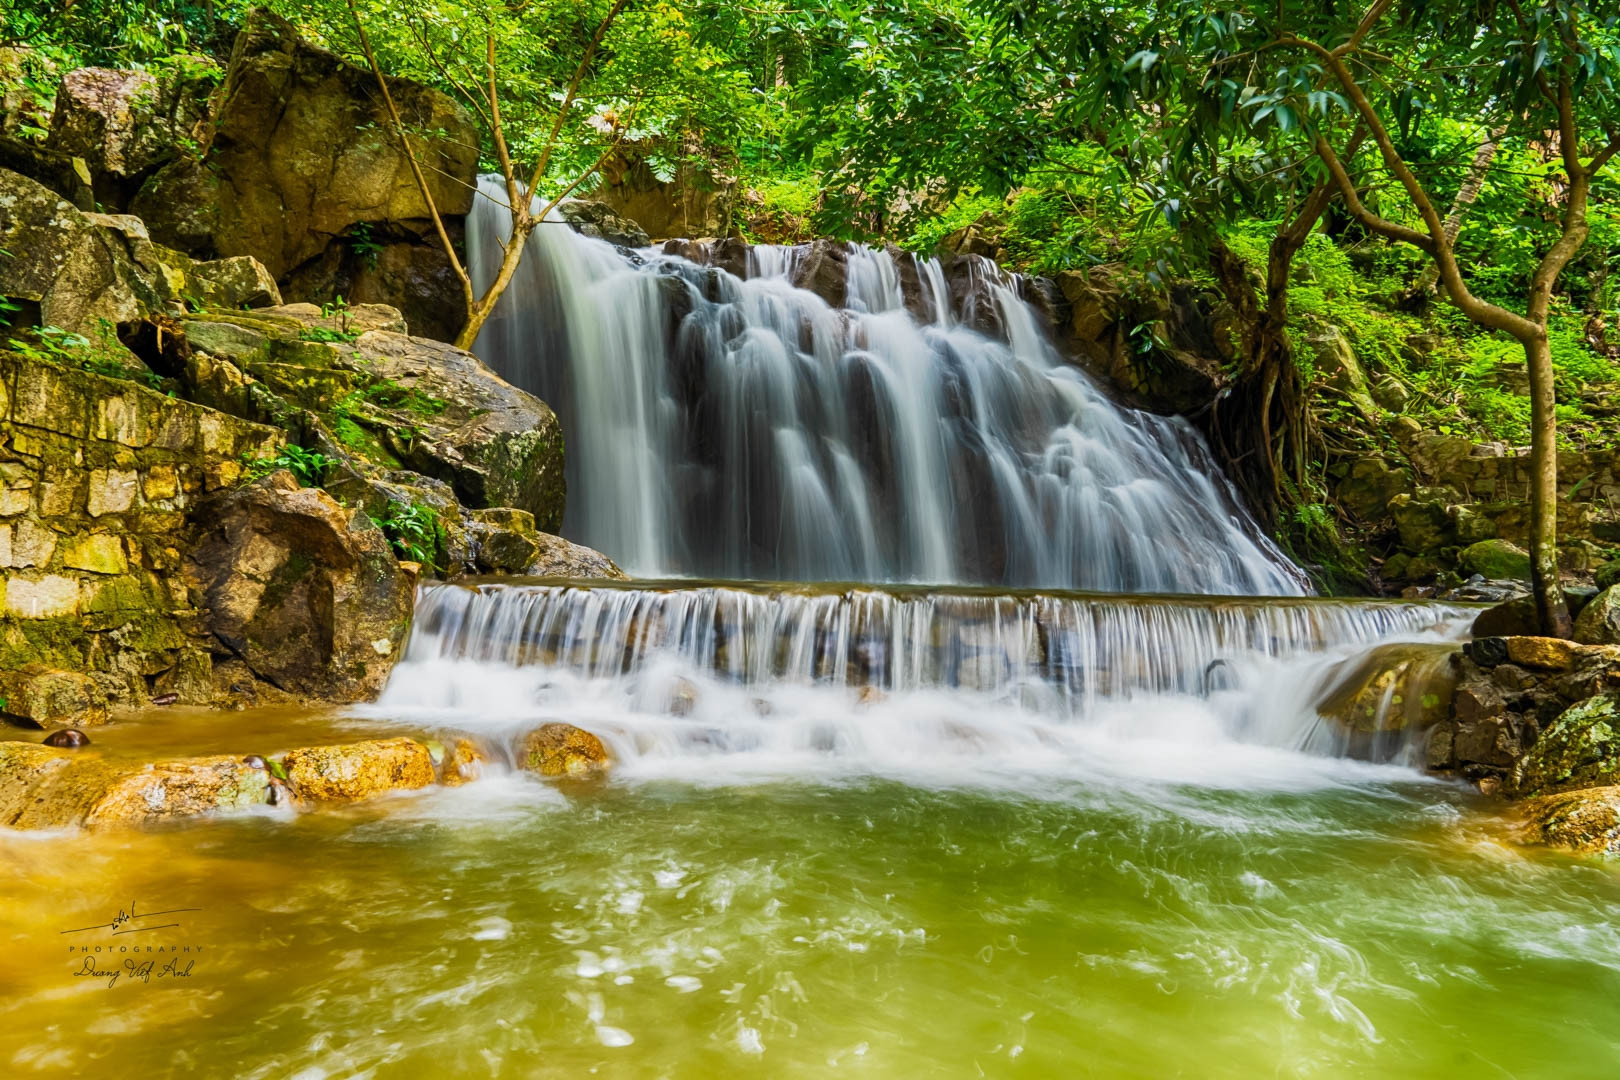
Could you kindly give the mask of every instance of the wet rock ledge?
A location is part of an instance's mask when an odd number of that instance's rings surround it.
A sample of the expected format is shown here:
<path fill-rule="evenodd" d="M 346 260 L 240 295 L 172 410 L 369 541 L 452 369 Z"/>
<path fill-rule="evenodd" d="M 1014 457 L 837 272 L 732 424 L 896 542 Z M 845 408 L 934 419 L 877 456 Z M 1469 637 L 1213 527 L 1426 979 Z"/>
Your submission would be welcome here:
<path fill-rule="evenodd" d="M 218 755 L 147 761 L 103 757 L 92 744 L 70 749 L 30 742 L 0 741 L 0 825 L 21 829 L 81 828 L 103 830 L 246 812 L 273 806 L 289 812 L 367 800 L 392 792 L 419 790 L 438 784 L 455 786 L 479 779 L 491 764 L 504 761 L 542 777 L 581 780 L 602 777 L 609 766 L 609 755 L 594 734 L 554 721 L 526 734 L 510 745 L 488 746 L 468 737 L 454 737 L 448 742 L 426 737 L 403 737 L 297 748 L 278 755 Z"/>

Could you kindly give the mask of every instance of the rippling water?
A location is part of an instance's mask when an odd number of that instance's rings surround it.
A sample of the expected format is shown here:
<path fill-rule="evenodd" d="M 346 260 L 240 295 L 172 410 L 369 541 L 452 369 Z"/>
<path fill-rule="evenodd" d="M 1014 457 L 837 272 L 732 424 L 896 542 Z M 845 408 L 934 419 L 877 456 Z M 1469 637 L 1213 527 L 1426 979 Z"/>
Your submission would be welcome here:
<path fill-rule="evenodd" d="M 1082 767 L 1022 784 L 994 775 L 943 786 L 876 780 L 710 784 L 622 780 L 565 794 L 530 778 L 510 778 L 293 820 L 251 819 L 138 836 L 4 837 L 1 893 L 8 909 L 1 1058 L 11 1075 L 318 1077 L 1195 1076 L 1608 1077 L 1620 1061 L 1620 880 L 1609 868 L 1504 847 L 1497 822 L 1459 790 L 1391 768 L 1257 750 L 1257 759 L 1197 784 L 1142 768 L 1126 779 Z M 98 921 L 123 902 L 201 907 L 176 934 L 203 947 L 186 982 L 77 979 L 56 930 Z"/>

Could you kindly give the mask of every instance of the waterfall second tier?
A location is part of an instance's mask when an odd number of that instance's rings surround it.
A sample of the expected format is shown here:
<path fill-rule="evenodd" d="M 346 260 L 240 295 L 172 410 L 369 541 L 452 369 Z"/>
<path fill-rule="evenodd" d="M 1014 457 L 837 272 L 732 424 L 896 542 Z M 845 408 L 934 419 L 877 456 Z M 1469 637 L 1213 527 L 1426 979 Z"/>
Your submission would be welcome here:
<path fill-rule="evenodd" d="M 861 770 L 939 756 L 993 762 L 1013 751 L 1032 750 L 1045 761 L 1069 758 L 1074 740 L 1124 745 L 1158 740 L 1182 755 L 1237 745 L 1331 755 L 1369 750 L 1318 717 L 1314 708 L 1352 678 L 1365 679 L 1369 652 L 1400 646 L 1440 659 L 1464 637 L 1474 609 L 1425 603 L 1113 596 L 859 587 L 535 583 L 423 587 L 410 643 L 378 707 L 392 716 L 414 707 L 450 724 L 489 731 L 519 730 L 541 718 L 560 718 L 586 727 L 610 742 L 621 761 L 715 758 L 736 764 L 766 753 L 790 773 L 832 761 Z M 1403 750 L 1405 736 L 1373 749 L 1382 758 Z"/>

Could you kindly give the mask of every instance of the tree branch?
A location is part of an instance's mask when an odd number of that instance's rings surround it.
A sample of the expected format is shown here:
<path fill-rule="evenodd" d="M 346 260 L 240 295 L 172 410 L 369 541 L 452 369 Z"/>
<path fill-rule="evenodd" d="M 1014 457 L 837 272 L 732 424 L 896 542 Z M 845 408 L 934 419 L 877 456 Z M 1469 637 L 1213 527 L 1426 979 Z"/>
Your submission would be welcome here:
<path fill-rule="evenodd" d="M 408 162 L 420 193 L 427 207 L 444 250 L 460 282 L 468 311 L 474 310 L 476 299 L 471 279 L 455 250 L 454 245 L 445 227 L 420 164 L 408 141 L 401 118 L 353 0 L 345 0 L 356 26 L 365 56 L 381 92 L 402 150 Z"/>
<path fill-rule="evenodd" d="M 628 0 L 617 0 L 597 29 L 570 81 L 527 188 L 530 195 L 537 189 L 549 164 L 557 140 L 569 109 L 586 72 L 610 26 L 625 6 Z"/>

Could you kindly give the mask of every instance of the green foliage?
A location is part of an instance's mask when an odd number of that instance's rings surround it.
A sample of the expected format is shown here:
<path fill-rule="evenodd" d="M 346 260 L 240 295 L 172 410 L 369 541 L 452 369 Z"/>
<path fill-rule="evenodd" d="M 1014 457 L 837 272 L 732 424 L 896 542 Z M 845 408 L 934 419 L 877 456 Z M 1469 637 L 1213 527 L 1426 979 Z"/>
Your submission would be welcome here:
<path fill-rule="evenodd" d="M 379 256 L 384 246 L 374 238 L 369 224 L 362 221 L 353 227 L 347 238 L 347 245 L 352 253 L 359 258 L 368 270 L 376 271 Z"/>
<path fill-rule="evenodd" d="M 118 342 L 115 329 L 110 322 L 101 319 L 96 340 L 55 326 L 34 327 L 13 335 L 2 346 L 31 360 L 61 364 L 112 378 L 135 381 L 154 389 L 162 389 L 163 381 L 159 375 L 134 362 L 135 358 Z M 9 306 L 9 313 L 14 314 L 21 307 Z"/>
<path fill-rule="evenodd" d="M 310 327 L 300 332 L 299 339 L 314 342 L 351 344 L 358 339 L 360 333 L 321 327 Z"/>
<path fill-rule="evenodd" d="M 264 458 L 244 457 L 242 482 L 249 483 L 282 469 L 291 471 L 302 487 L 321 487 L 329 470 L 337 464 L 336 460 L 318 451 L 308 450 L 294 444 L 289 444 L 281 449 L 276 455 Z"/>
<path fill-rule="evenodd" d="M 408 503 L 396 500 L 390 503 L 389 510 L 379 524 L 400 557 L 430 566 L 437 566 L 436 554 L 444 544 L 444 533 L 436 512 L 433 508 L 417 503 Z"/>

